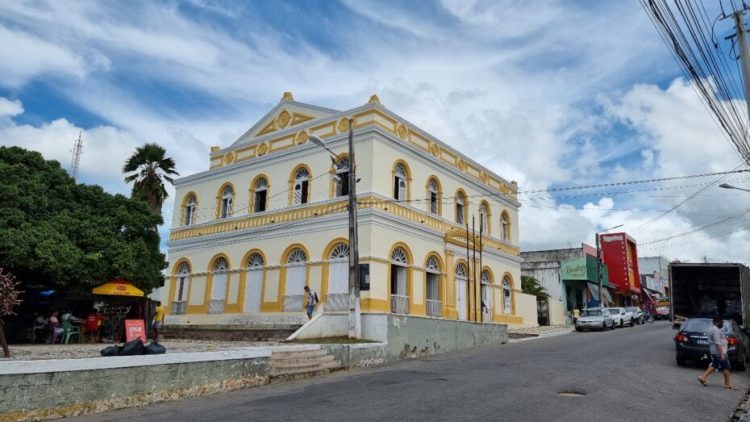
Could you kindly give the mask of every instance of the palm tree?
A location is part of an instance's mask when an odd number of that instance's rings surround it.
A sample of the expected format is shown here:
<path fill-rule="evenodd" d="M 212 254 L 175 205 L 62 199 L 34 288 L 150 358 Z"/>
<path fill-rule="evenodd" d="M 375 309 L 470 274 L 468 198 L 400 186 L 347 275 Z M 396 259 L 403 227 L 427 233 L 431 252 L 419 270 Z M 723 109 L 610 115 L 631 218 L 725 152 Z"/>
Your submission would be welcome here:
<path fill-rule="evenodd" d="M 539 299 L 546 299 L 550 297 L 546 290 L 545 287 L 540 284 L 538 280 L 533 277 L 529 276 L 521 276 L 521 282 L 522 292 L 528 294 L 535 296 Z"/>
<path fill-rule="evenodd" d="M 123 167 L 123 173 L 127 174 L 124 179 L 127 184 L 133 182 L 131 197 L 146 202 L 154 213 L 160 214 L 163 203 L 168 196 L 167 192 L 164 186 L 164 180 L 173 184 L 173 178 L 169 175 L 180 175 L 175 169 L 175 161 L 169 157 L 165 157 L 166 153 L 165 149 L 156 143 L 147 143 L 137 149 L 128 159 Z"/>

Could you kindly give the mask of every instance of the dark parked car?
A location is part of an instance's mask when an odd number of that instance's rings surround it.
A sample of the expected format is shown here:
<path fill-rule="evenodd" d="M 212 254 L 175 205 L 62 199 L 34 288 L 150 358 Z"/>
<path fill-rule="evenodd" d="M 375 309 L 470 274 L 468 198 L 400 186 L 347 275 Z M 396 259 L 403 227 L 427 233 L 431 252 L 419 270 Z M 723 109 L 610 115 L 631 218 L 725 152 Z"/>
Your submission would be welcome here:
<path fill-rule="evenodd" d="M 681 326 L 674 338 L 676 350 L 676 360 L 678 365 L 683 366 L 690 360 L 699 360 L 710 361 L 709 348 L 707 333 L 712 323 L 711 318 L 688 318 Z M 746 362 L 750 356 L 748 348 L 749 338 L 734 320 L 725 320 L 722 330 L 727 339 L 728 347 L 728 355 L 733 370 L 744 371 Z"/>

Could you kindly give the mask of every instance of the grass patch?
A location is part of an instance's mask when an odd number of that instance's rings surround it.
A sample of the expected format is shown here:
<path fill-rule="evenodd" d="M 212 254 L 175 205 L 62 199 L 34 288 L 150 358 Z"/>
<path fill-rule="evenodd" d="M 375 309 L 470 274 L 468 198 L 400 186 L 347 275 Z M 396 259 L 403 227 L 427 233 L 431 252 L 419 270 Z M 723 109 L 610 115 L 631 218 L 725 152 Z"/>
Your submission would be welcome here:
<path fill-rule="evenodd" d="M 368 343 L 378 343 L 377 341 L 362 339 L 350 339 L 347 337 L 328 337 L 324 338 L 300 339 L 292 340 L 287 343 L 313 344 L 345 344 Z"/>

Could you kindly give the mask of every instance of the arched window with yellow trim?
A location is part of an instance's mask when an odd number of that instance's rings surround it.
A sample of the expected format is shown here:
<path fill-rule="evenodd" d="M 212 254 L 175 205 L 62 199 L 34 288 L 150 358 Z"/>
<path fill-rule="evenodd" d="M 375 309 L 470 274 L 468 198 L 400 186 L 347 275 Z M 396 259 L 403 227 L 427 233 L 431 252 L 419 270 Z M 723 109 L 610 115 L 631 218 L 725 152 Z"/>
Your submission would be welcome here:
<path fill-rule="evenodd" d="M 466 196 L 463 192 L 459 190 L 456 194 L 455 199 L 455 222 L 460 225 L 465 225 L 466 219 L 467 201 Z"/>
<path fill-rule="evenodd" d="M 396 247 L 391 254 L 390 292 L 391 296 L 391 313 L 406 314 L 409 312 L 409 301 L 407 285 L 408 281 L 408 273 L 410 264 L 407 252 L 401 247 Z"/>
<path fill-rule="evenodd" d="M 479 209 L 480 231 L 484 234 L 491 234 L 490 225 L 490 209 L 489 205 L 486 201 L 482 201 Z"/>
<path fill-rule="evenodd" d="M 217 257 L 214 261 L 211 271 L 211 286 L 209 307 L 208 312 L 212 314 L 220 314 L 224 312 L 224 308 L 226 296 L 226 292 L 229 274 L 229 262 L 223 257 Z"/>
<path fill-rule="evenodd" d="M 293 175 L 292 186 L 292 205 L 300 205 L 309 203 L 310 185 L 310 175 L 309 170 L 305 167 L 298 167 Z"/>
<path fill-rule="evenodd" d="M 512 291 L 512 284 L 509 278 L 507 276 L 503 278 L 502 286 L 503 294 L 503 314 L 510 314 L 513 312 L 512 297 L 513 296 Z"/>
<path fill-rule="evenodd" d="M 190 280 L 191 268 L 188 262 L 183 261 L 178 266 L 174 278 L 175 282 L 174 295 L 172 303 L 172 314 L 177 315 L 185 314 L 186 309 L 186 305 L 190 287 Z"/>
<path fill-rule="evenodd" d="M 511 224 L 510 217 L 506 210 L 502 212 L 501 219 L 501 236 L 502 240 L 507 241 L 511 241 Z"/>
<path fill-rule="evenodd" d="M 493 289 L 493 282 L 490 270 L 484 269 L 481 274 L 481 289 L 482 321 L 487 322 L 492 321 L 493 299 L 494 294 Z"/>
<path fill-rule="evenodd" d="M 455 266 L 454 274 L 456 291 L 456 309 L 458 313 L 458 320 L 467 320 L 468 310 L 468 302 L 467 300 L 468 296 L 467 292 L 468 278 L 469 274 L 468 269 L 465 263 L 461 262 Z"/>
<path fill-rule="evenodd" d="M 442 314 L 442 305 L 440 299 L 440 277 L 441 269 L 439 261 L 435 255 L 430 255 L 425 264 L 425 284 L 427 308 L 427 316 L 440 317 Z"/>
<path fill-rule="evenodd" d="M 223 219 L 228 218 L 232 216 L 233 209 L 234 195 L 234 190 L 231 185 L 227 184 L 222 189 L 218 198 L 218 218 Z"/>
<path fill-rule="evenodd" d="M 267 210 L 268 189 L 268 180 L 264 177 L 260 177 L 255 180 L 253 188 L 253 212 L 256 213 L 263 212 Z"/>
<path fill-rule="evenodd" d="M 394 182 L 393 191 L 394 199 L 401 201 L 407 201 L 407 191 L 408 187 L 407 176 L 405 168 L 402 163 L 398 163 L 395 167 L 394 172 Z"/>
<path fill-rule="evenodd" d="M 345 196 L 349 195 L 350 159 L 346 156 L 340 158 L 336 161 L 335 168 L 334 180 L 335 186 L 335 197 Z"/>
<path fill-rule="evenodd" d="M 186 198 L 184 202 L 183 208 L 183 225 L 188 226 L 195 224 L 197 200 L 195 195 L 191 193 Z"/>
<path fill-rule="evenodd" d="M 428 210 L 431 214 L 440 215 L 442 214 L 442 193 L 439 181 L 434 177 L 429 177 L 427 184 L 427 188 Z"/>

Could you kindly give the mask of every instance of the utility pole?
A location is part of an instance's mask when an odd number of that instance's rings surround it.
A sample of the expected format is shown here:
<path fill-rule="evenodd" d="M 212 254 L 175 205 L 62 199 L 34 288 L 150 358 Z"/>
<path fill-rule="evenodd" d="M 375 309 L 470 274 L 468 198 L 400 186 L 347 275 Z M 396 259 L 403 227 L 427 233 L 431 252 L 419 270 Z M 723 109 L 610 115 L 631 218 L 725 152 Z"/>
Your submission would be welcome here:
<path fill-rule="evenodd" d="M 79 138 L 75 141 L 73 149 L 71 150 L 72 154 L 72 159 L 70 169 L 70 174 L 74 180 L 76 179 L 82 150 L 82 142 L 81 133 L 79 130 Z"/>
<path fill-rule="evenodd" d="M 476 295 L 477 291 L 477 282 L 476 259 L 476 240 L 475 221 L 475 217 L 476 216 L 472 215 L 472 266 L 473 270 L 472 291 L 472 301 L 474 305 L 473 309 L 473 313 L 474 321 L 479 321 L 479 318 L 477 314 L 477 299 Z"/>
<path fill-rule="evenodd" d="M 357 339 L 361 337 L 360 308 L 359 298 L 360 294 L 360 280 L 358 242 L 357 207 L 356 191 L 357 180 L 355 171 L 356 167 L 355 162 L 355 155 L 353 139 L 353 119 L 348 119 L 349 127 L 348 142 L 349 154 L 349 202 L 348 207 L 349 229 L 349 247 L 350 251 L 349 256 L 349 338 L 353 339 Z"/>
<path fill-rule="evenodd" d="M 733 13 L 736 29 L 736 34 L 739 42 L 740 64 L 741 65 L 746 104 L 748 109 L 748 116 L 750 116 L 750 51 L 748 47 L 747 34 L 747 30 L 744 23 L 744 17 L 745 11 L 743 5 L 743 8 Z"/>
<path fill-rule="evenodd" d="M 599 306 L 604 308 L 603 299 L 603 290 L 601 268 L 602 259 L 601 255 L 600 244 L 600 237 L 599 233 L 595 233 L 596 239 L 597 263 L 597 275 L 599 291 Z"/>

